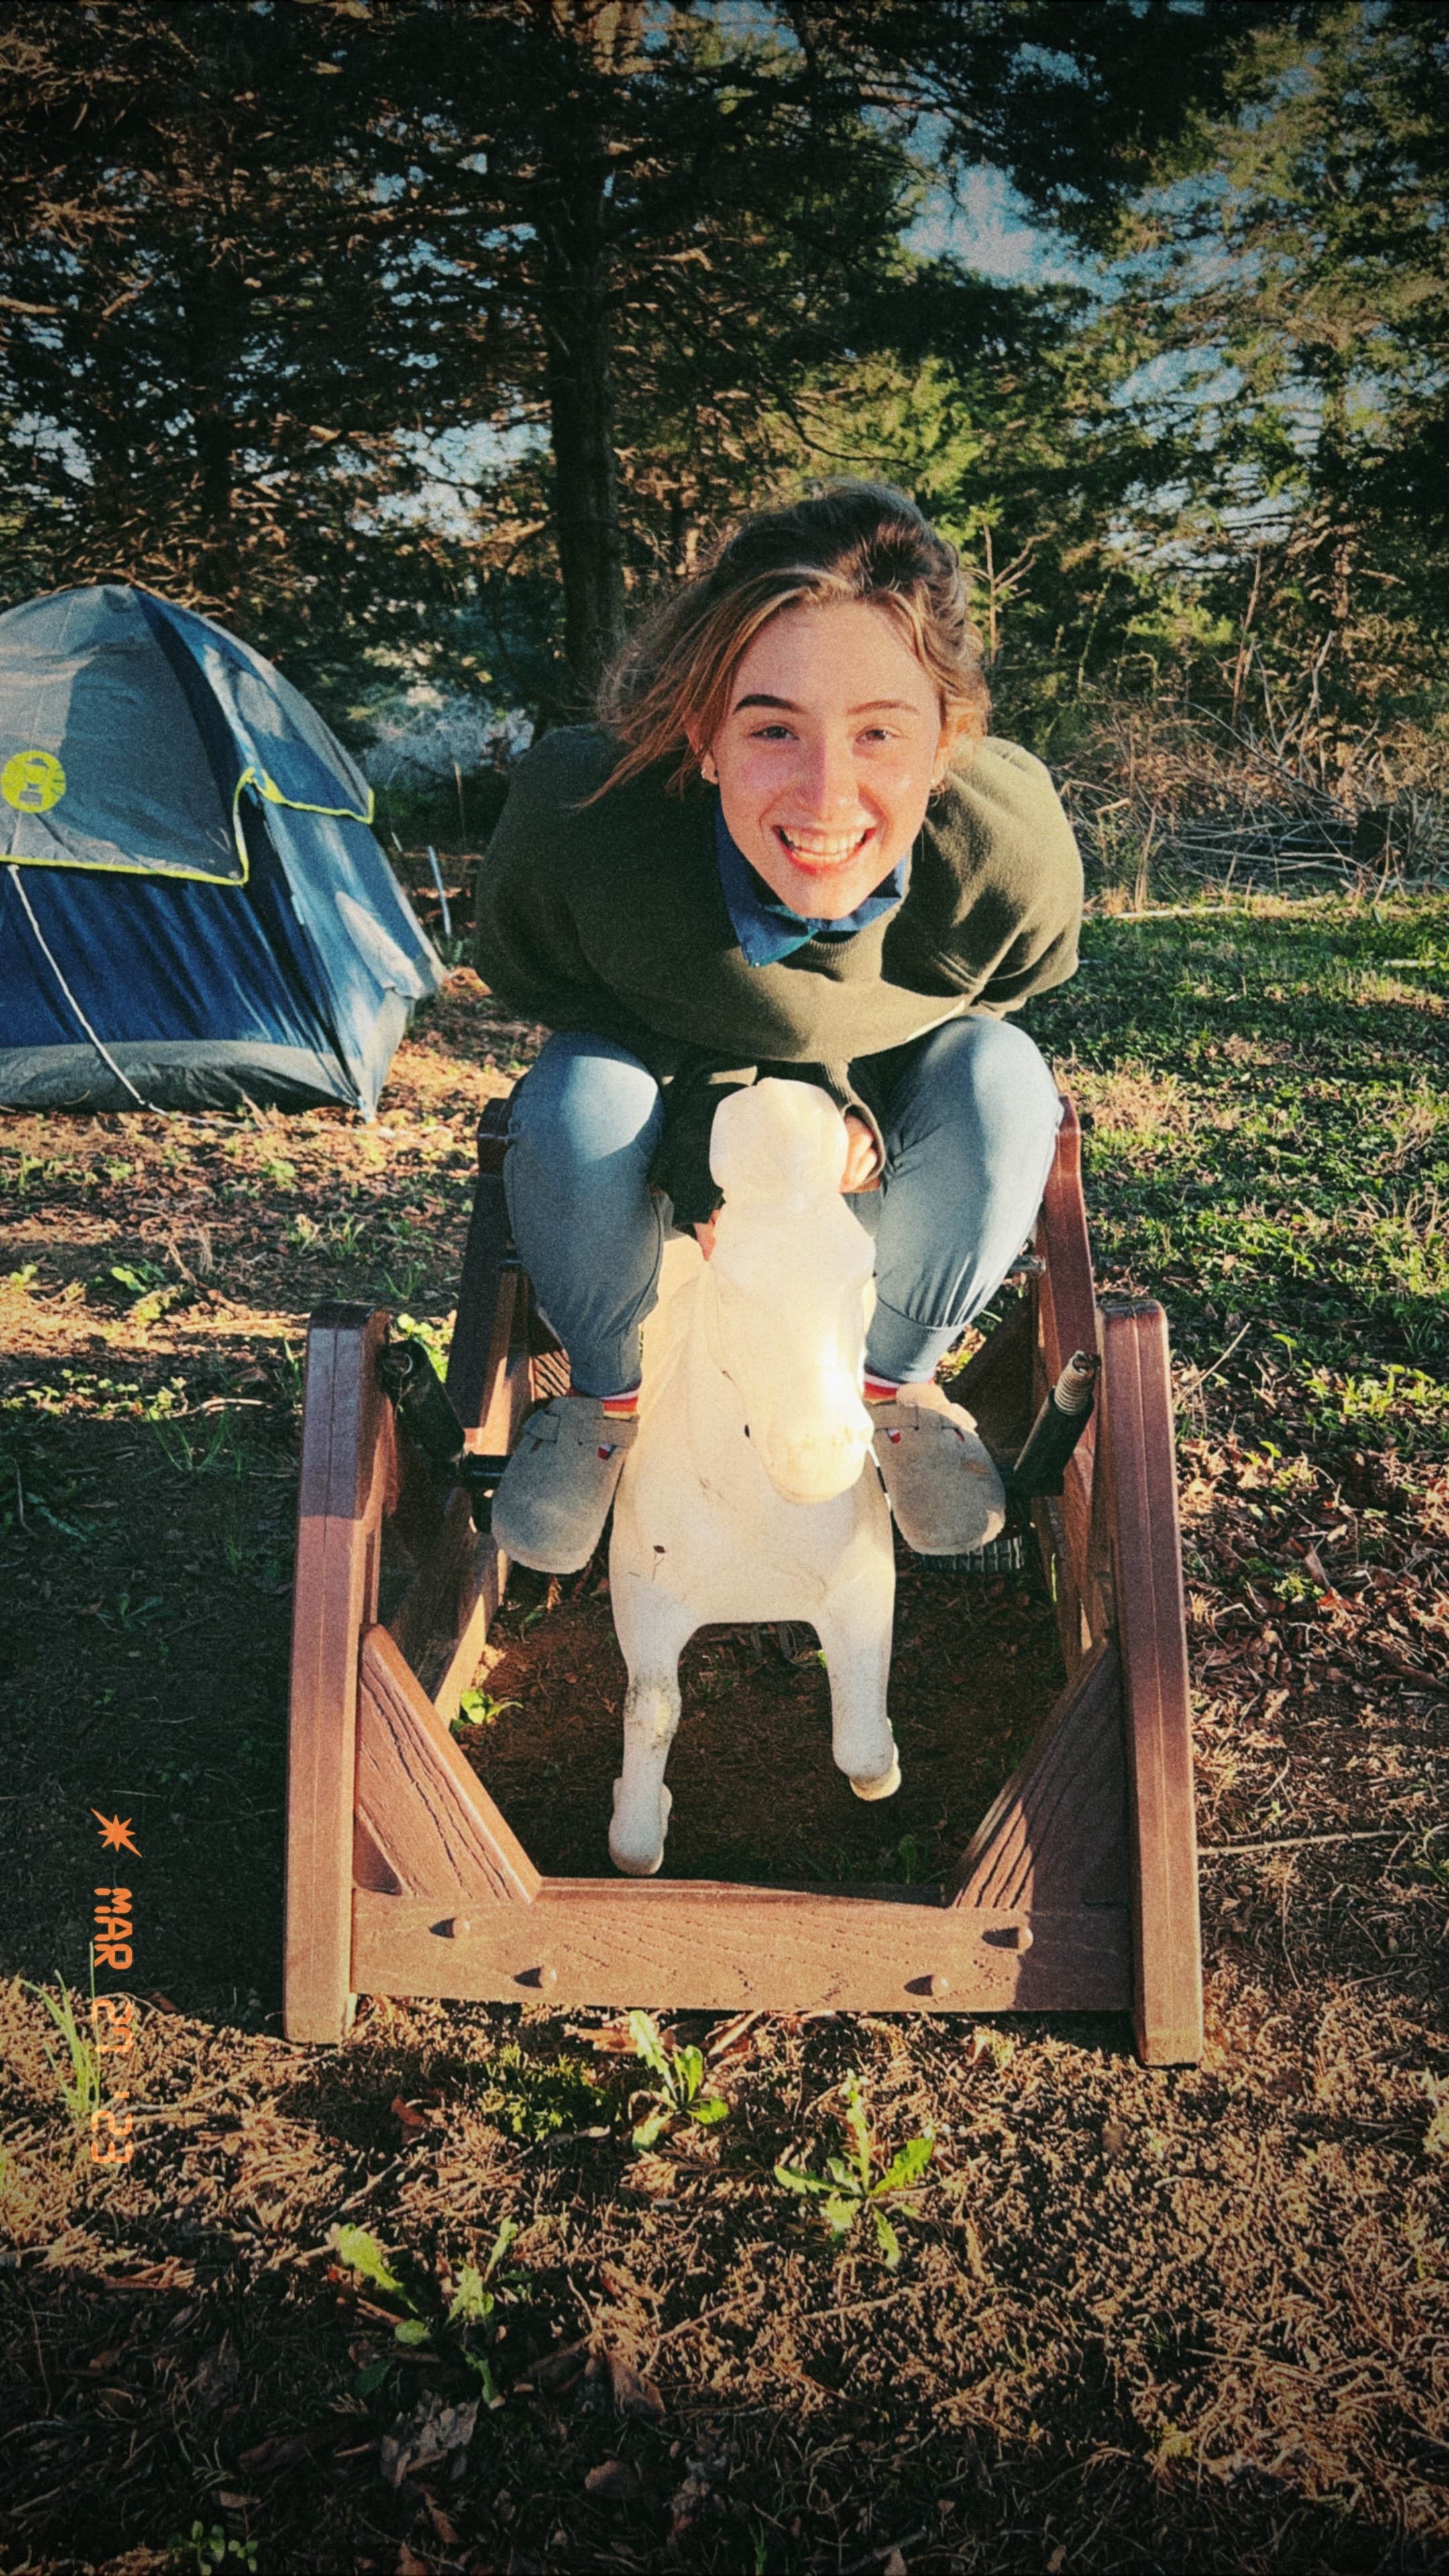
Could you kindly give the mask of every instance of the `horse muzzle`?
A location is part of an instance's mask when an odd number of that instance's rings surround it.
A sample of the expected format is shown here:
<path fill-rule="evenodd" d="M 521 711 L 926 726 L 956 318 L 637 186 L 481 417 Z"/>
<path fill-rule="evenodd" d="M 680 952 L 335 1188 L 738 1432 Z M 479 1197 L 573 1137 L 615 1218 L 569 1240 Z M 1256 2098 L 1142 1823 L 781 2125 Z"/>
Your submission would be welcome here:
<path fill-rule="evenodd" d="M 801 1437 L 792 1425 L 793 1433 L 777 1439 L 751 1434 L 755 1455 L 778 1495 L 790 1504 L 805 1505 L 824 1503 L 852 1489 L 860 1477 L 872 1441 L 868 1417 L 858 1430 L 847 1426 L 822 1435 Z"/>

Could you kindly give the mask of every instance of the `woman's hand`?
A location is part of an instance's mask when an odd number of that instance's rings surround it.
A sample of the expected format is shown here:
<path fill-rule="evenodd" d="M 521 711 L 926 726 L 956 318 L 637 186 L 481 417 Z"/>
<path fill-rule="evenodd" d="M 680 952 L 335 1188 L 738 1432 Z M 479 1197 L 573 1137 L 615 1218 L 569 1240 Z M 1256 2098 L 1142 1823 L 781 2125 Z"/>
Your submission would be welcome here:
<path fill-rule="evenodd" d="M 840 1186 L 843 1193 L 856 1193 L 877 1190 L 880 1185 L 880 1161 L 875 1137 L 869 1125 L 854 1112 L 845 1112 L 845 1121 L 848 1141 L 845 1167 Z"/>
<path fill-rule="evenodd" d="M 877 1190 L 880 1185 L 880 1162 L 875 1137 L 867 1123 L 853 1112 L 846 1112 L 847 1154 L 840 1186 L 842 1192 L 850 1194 Z M 715 1219 L 713 1215 L 707 1222 L 695 1225 L 693 1229 L 705 1259 L 710 1259 L 714 1245 Z"/>

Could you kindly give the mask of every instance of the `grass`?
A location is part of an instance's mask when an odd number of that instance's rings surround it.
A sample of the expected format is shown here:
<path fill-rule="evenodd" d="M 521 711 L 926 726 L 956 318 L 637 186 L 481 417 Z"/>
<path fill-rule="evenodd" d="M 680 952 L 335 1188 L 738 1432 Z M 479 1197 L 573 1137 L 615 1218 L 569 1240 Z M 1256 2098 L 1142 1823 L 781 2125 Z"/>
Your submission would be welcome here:
<path fill-rule="evenodd" d="M 1082 975 L 1028 1013 L 1034 1035 L 1054 1055 L 1090 1124 L 1085 1161 L 1098 1267 L 1164 1298 L 1180 1355 L 1203 1366 L 1246 1324 L 1244 1355 L 1290 1396 L 1304 1429 L 1320 1437 L 1330 1416 L 1346 1432 L 1372 1401 L 1378 1421 L 1421 1447 L 1442 1443 L 1449 1386 L 1449 1038 L 1443 965 L 1408 984 L 1387 975 L 1381 961 L 1400 954 L 1412 929 L 1433 959 L 1449 959 L 1449 901 L 1375 907 L 1322 899 L 1292 906 L 1266 897 L 1228 908 L 1203 904 L 1169 919 L 1095 919 L 1086 926 Z"/>
<path fill-rule="evenodd" d="M 31 1987 L 50 2019 L 64 2049 L 64 2060 L 58 2058 L 47 2044 L 44 2052 L 60 2097 L 76 2130 L 88 2133 L 102 2098 L 100 2055 L 93 2032 L 82 2028 L 75 2011 L 75 1998 L 56 1971 L 57 1994 L 37 1985 Z M 94 1969 L 92 1963 L 92 2004 L 94 2008 Z"/>

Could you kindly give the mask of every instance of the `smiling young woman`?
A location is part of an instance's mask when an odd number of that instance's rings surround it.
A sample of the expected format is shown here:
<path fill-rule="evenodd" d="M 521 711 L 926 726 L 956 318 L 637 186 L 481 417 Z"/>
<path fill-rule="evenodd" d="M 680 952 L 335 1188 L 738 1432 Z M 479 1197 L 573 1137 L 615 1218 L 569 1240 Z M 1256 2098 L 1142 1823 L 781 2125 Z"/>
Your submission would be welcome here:
<path fill-rule="evenodd" d="M 743 522 L 701 576 L 672 593 L 620 655 L 602 690 L 598 725 L 548 734 L 520 765 L 480 874 L 476 964 L 495 995 L 553 1032 L 515 1097 L 505 1178 L 514 1232 L 541 1307 L 569 1353 L 573 1391 L 532 1417 L 495 1497 L 493 1525 L 510 1557 L 558 1573 L 588 1562 L 618 1483 L 637 1405 L 640 1323 L 653 1305 L 666 1223 L 695 1227 L 707 1252 L 717 1195 L 708 1170 L 708 1130 L 724 1093 L 768 1074 L 821 1083 L 845 1112 L 849 1142 L 842 1186 L 875 1240 L 877 1300 L 865 1354 L 877 1460 L 904 1536 L 926 1555 L 974 1548 L 1000 1526 L 1001 1486 L 968 1417 L 935 1386 L 937 1363 L 994 1293 L 1031 1227 L 1050 1163 L 1060 1106 L 1050 1072 L 1030 1040 L 1000 1015 L 1073 973 L 1082 894 L 1079 856 L 1046 769 L 1019 747 L 986 737 L 988 699 L 959 560 L 907 498 L 878 484 L 848 483 Z"/>

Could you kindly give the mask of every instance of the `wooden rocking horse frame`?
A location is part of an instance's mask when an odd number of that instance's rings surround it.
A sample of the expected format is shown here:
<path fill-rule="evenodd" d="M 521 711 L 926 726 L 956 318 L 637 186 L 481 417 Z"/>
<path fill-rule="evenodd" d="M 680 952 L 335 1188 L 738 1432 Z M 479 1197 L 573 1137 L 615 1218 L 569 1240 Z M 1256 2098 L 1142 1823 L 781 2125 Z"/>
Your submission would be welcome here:
<path fill-rule="evenodd" d="M 399 1420 L 378 1373 L 390 1312 L 336 1304 L 315 1310 L 307 1342 L 290 1711 L 284 2006 L 289 2037 L 333 2044 L 346 2034 L 358 1994 L 628 2007 L 1130 2013 L 1144 2063 L 1196 2062 L 1201 2052 L 1201 1967 L 1188 1682 L 1166 1319 L 1157 1303 L 1096 1302 L 1081 1184 L 1079 1125 L 1068 1099 L 1023 1293 L 956 1383 L 998 1457 L 1014 1456 L 1042 1398 L 1074 1349 L 1100 1353 L 1097 1409 L 1053 1496 L 1032 1509 L 1055 1598 L 1068 1683 L 944 1887 L 839 1893 L 712 1882 L 548 1877 L 538 1871 L 449 1733 L 508 1577 L 494 1539 L 477 1531 L 463 1487 L 444 1495 Z M 479 1176 L 447 1387 L 471 1450 L 506 1454 L 533 1399 L 567 1382 L 510 1245 L 501 1176 L 508 1103 L 490 1102 L 479 1130 Z M 378 1617 L 384 1526 L 415 1569 L 397 1608 Z"/>

